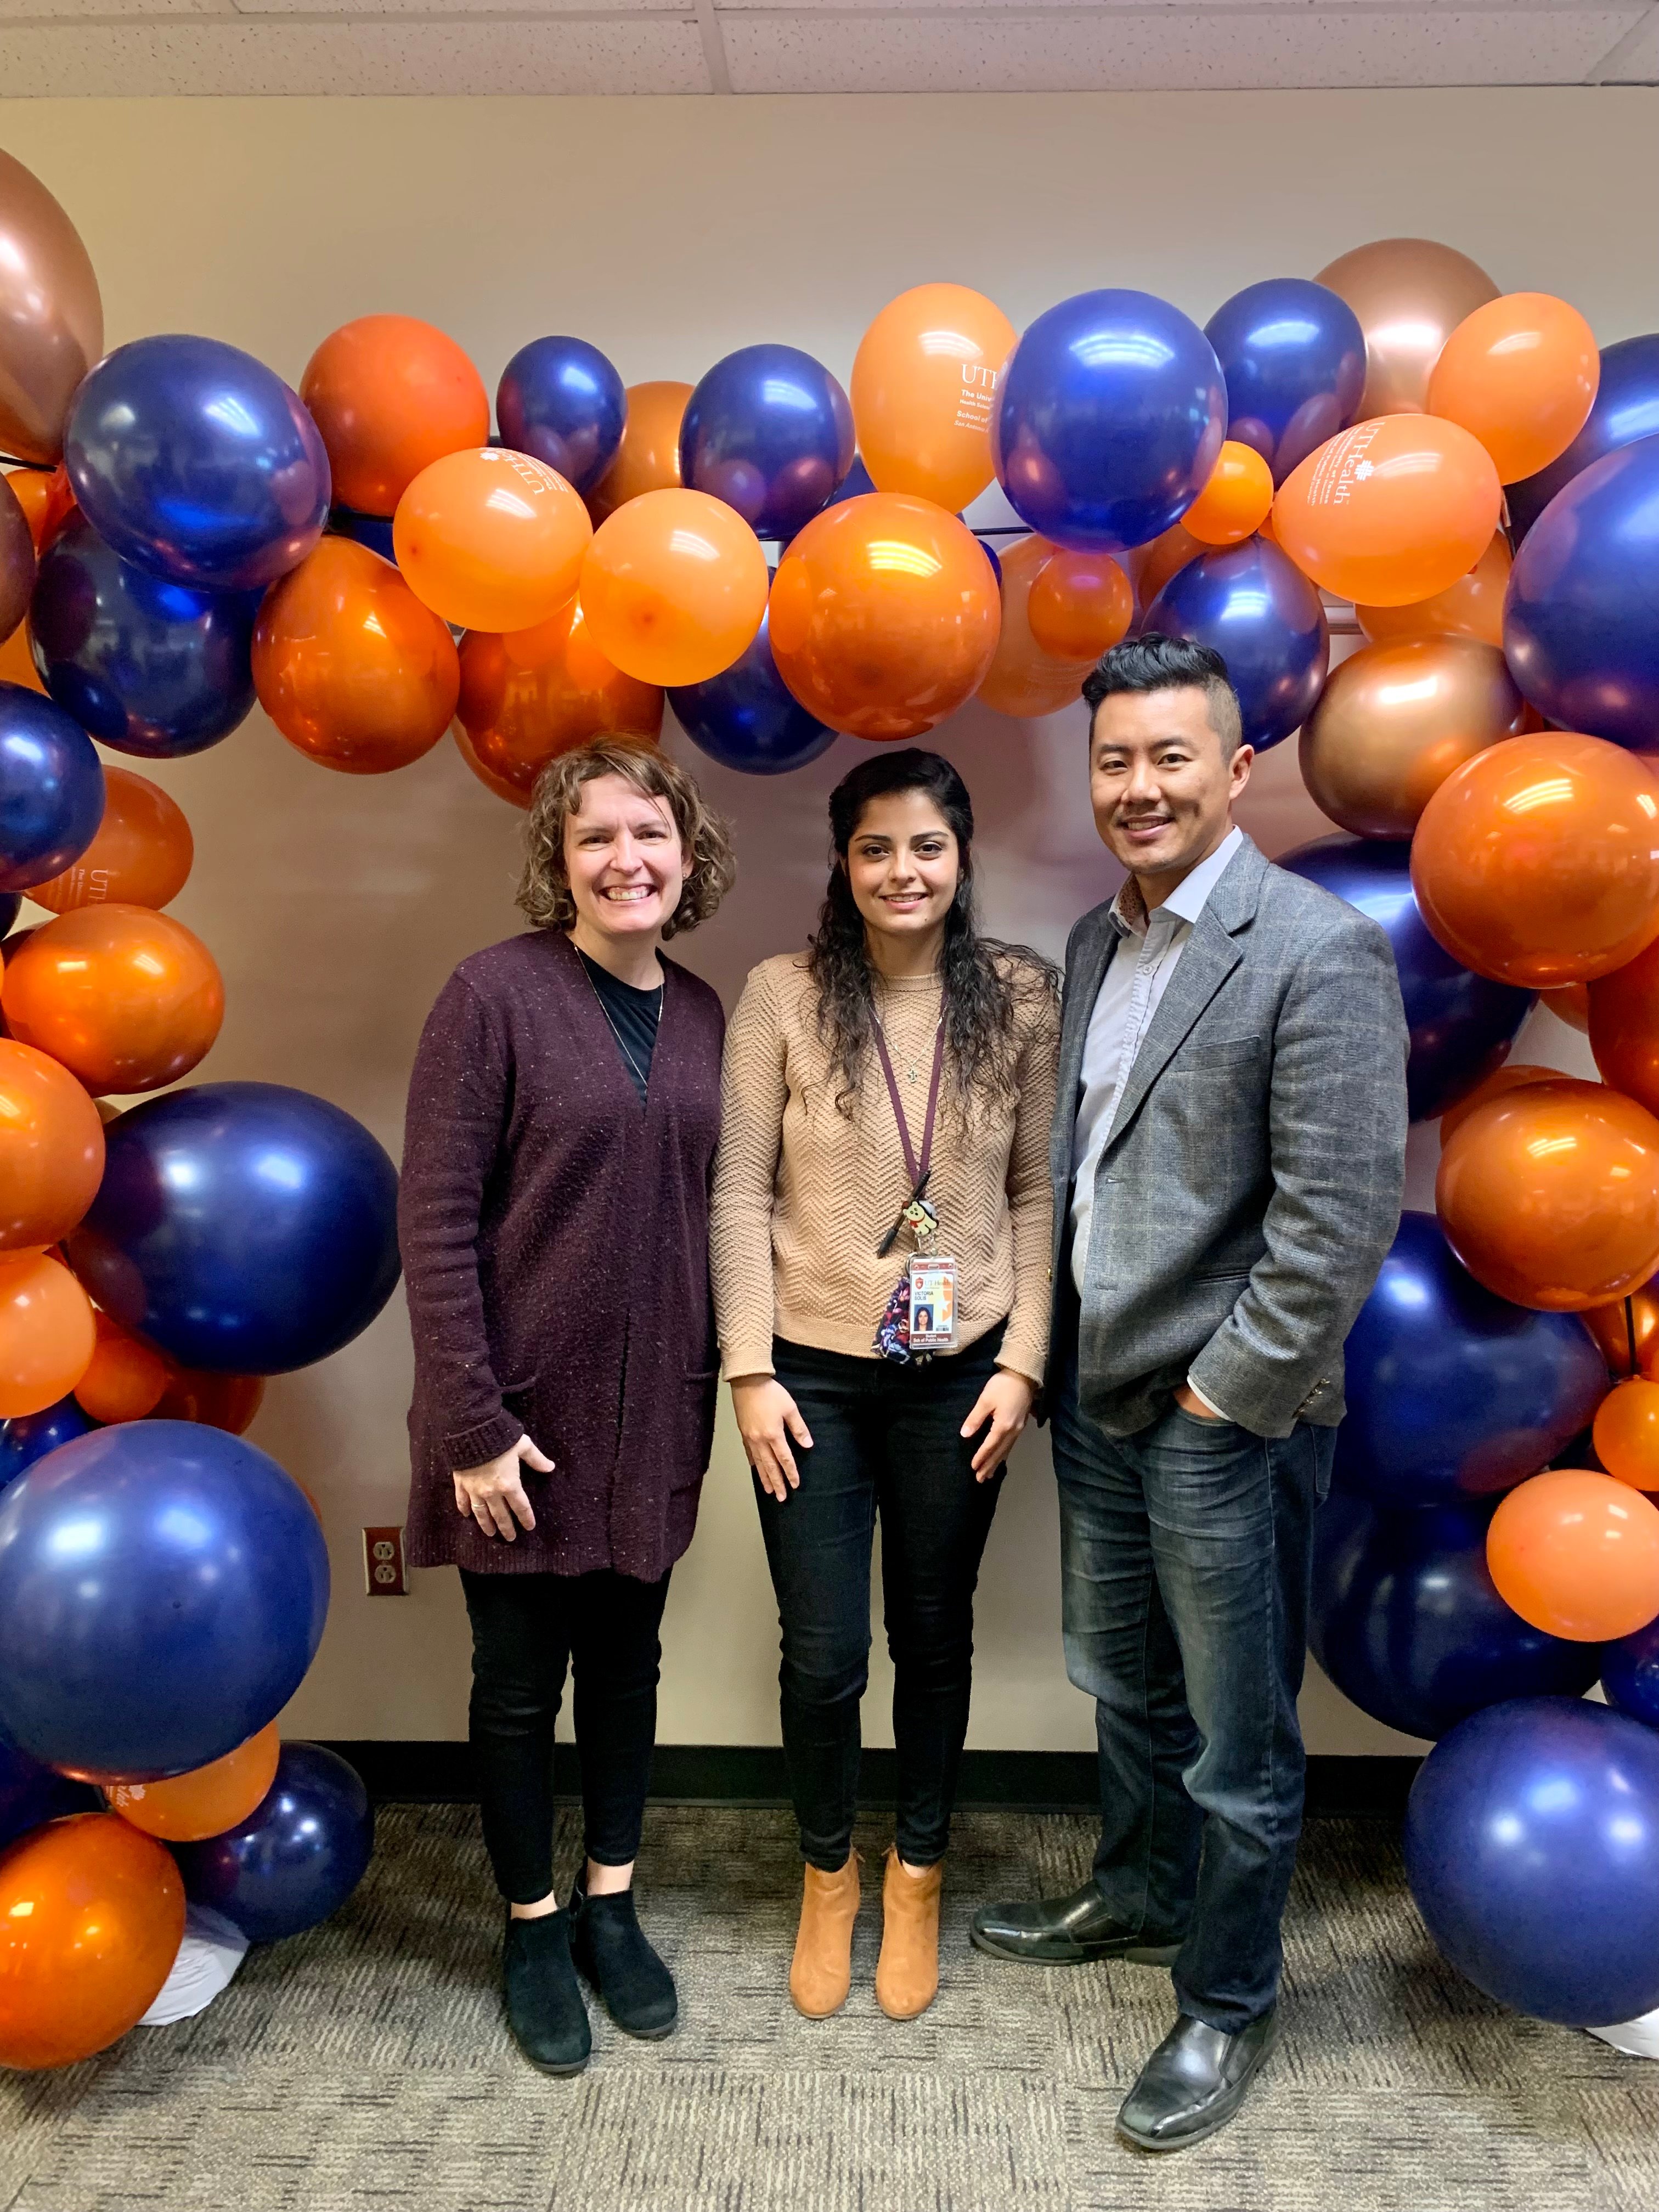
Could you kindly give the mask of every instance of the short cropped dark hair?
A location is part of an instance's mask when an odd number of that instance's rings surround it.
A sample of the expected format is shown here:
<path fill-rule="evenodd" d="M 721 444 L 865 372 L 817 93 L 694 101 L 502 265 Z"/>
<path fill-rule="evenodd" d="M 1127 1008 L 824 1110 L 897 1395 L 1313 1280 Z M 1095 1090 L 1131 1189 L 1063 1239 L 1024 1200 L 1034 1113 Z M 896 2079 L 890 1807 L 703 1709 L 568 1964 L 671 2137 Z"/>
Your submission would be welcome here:
<path fill-rule="evenodd" d="M 1241 708 L 1223 656 L 1212 647 L 1149 631 L 1107 651 L 1085 680 L 1081 693 L 1090 708 L 1091 732 L 1095 712 L 1106 697 L 1123 692 L 1148 693 L 1194 687 L 1205 692 L 1209 720 L 1219 739 L 1224 758 L 1231 758 L 1243 740 Z"/>

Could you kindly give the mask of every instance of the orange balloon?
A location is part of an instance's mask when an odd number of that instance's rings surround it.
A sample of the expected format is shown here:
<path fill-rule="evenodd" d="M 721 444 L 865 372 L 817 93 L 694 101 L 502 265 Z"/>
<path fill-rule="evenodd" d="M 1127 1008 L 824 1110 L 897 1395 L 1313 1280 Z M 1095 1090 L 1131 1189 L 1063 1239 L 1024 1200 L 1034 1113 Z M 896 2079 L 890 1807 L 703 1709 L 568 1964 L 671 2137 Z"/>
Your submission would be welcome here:
<path fill-rule="evenodd" d="M 1583 1310 L 1579 1315 L 1606 1359 L 1610 1373 L 1616 1376 L 1640 1376 L 1655 1381 L 1655 1366 L 1659 1358 L 1659 1298 L 1650 1284 L 1609 1304 Z"/>
<path fill-rule="evenodd" d="M 102 1176 L 105 1152 L 102 1121 L 84 1088 L 57 1061 L 27 1044 L 0 1039 L 0 1249 L 28 1250 L 56 1243 L 80 1222 L 92 1201 Z"/>
<path fill-rule="evenodd" d="M 597 649 L 579 604 L 574 600 L 537 629 L 513 634 L 468 633 L 461 646 L 459 718 L 469 739 L 474 763 L 511 787 L 517 803 L 527 804 L 538 774 L 550 759 L 599 734 L 625 735 L 653 741 L 661 731 L 663 690 L 622 673 Z"/>
<path fill-rule="evenodd" d="M 1274 492 L 1272 472 L 1265 459 L 1249 446 L 1230 440 L 1223 443 L 1215 467 L 1199 495 L 1182 517 L 1182 527 L 1204 545 L 1216 546 L 1238 544 L 1255 532 L 1273 507 Z"/>
<path fill-rule="evenodd" d="M 489 403 L 482 379 L 464 350 L 443 332 L 417 319 L 398 314 L 374 314 L 349 322 L 323 341 L 303 373 L 299 395 L 314 419 L 329 453 L 335 499 L 365 514 L 391 517 L 413 478 L 434 461 L 460 450 L 483 447 L 489 435 Z"/>
<path fill-rule="evenodd" d="M 642 493 L 613 512 L 595 533 L 580 571 L 580 604 L 592 643 L 617 669 L 647 685 L 682 685 L 703 681 L 732 665 L 757 635 L 767 608 L 768 567 L 760 541 L 735 510 L 709 494 L 680 487 Z"/>
<path fill-rule="evenodd" d="M 1504 483 L 1512 483 L 1541 471 L 1565 453 L 1589 418 L 1599 386 L 1600 355 L 1593 331 L 1579 311 L 1551 295 L 1527 292 L 1503 295 L 1474 309 L 1450 333 L 1431 374 L 1426 400 L 1430 413 L 1457 422 L 1480 441 L 1491 455 Z"/>
<path fill-rule="evenodd" d="M 1076 702 L 1094 657 L 1060 661 L 1038 646 L 1029 624 L 1030 598 L 1036 581 L 1057 552 L 1051 542 L 1033 534 L 1005 544 L 1000 553 L 1000 626 L 995 653 L 975 696 L 997 712 L 1024 720 L 1046 716 Z"/>
<path fill-rule="evenodd" d="M 587 503 L 596 527 L 620 506 L 647 491 L 678 488 L 682 482 L 679 460 L 679 436 L 684 410 L 694 388 L 690 383 L 655 380 L 626 388 L 627 414 L 621 444 L 606 473 L 587 495 Z"/>
<path fill-rule="evenodd" d="M 284 738 L 321 764 L 352 774 L 386 773 L 418 759 L 439 742 L 454 712 L 460 678 L 455 645 L 445 623 L 417 599 L 396 568 L 349 538 L 329 536 L 264 595 L 253 634 L 252 672 L 259 701 Z"/>
<path fill-rule="evenodd" d="M 1541 1310 L 1577 1311 L 1620 1298 L 1644 1285 L 1659 1267 L 1659 1121 L 1641 1106 L 1602 1085 L 1566 1078 L 1512 1089 L 1472 1110 L 1444 1144 L 1437 1176 L 1436 1204 L 1443 1229 L 1459 1261 L 1486 1288 L 1517 1304 Z"/>
<path fill-rule="evenodd" d="M 1370 836 L 1410 837 L 1429 798 L 1457 765 L 1512 733 L 1523 706 L 1501 652 L 1468 637 L 1428 636 L 1362 648 L 1334 668 L 1298 740 L 1303 781 L 1319 808 L 1346 830 Z"/>
<path fill-rule="evenodd" d="M 43 1410 L 72 1392 L 93 1358 L 95 1339 L 93 1308 L 79 1282 L 58 1260 L 43 1252 L 0 1253 L 0 1419 L 9 1419 Z"/>
<path fill-rule="evenodd" d="M 34 665 L 27 617 L 5 639 L 0 641 L 0 681 L 17 684 L 46 696 L 46 688 Z"/>
<path fill-rule="evenodd" d="M 1589 985 L 1577 982 L 1545 991 L 1540 994 L 1540 1002 L 1560 1020 L 1583 1034 L 1588 1034 L 1589 1018 Z"/>
<path fill-rule="evenodd" d="M 106 804 L 102 820 L 91 844 L 66 871 L 29 890 L 27 896 L 58 915 L 76 908 L 111 902 L 161 909 L 181 890 L 193 864 L 193 839 L 184 811 L 161 787 L 140 775 L 105 763 Z"/>
<path fill-rule="evenodd" d="M 1588 1035 L 1597 1067 L 1607 1083 L 1653 1110 L 1659 1111 L 1659 949 L 1658 939 L 1632 960 L 1589 985 Z"/>
<path fill-rule="evenodd" d="M 20 470 L 7 472 L 6 480 L 24 511 L 38 554 L 44 551 L 55 538 L 76 505 L 65 466 L 60 462 L 54 469 Z"/>
<path fill-rule="evenodd" d="M 236 1436 L 244 1433 L 252 1423 L 263 1400 L 266 1385 L 264 1377 L 173 1369 L 154 1411 L 154 1418 L 192 1421 L 217 1427 Z"/>
<path fill-rule="evenodd" d="M 1579 1469 L 1553 1469 L 1533 1477 L 1504 1497 L 1487 1530 L 1486 1562 L 1500 1596 L 1522 1618 L 1545 1632 L 1576 1642 L 1603 1642 L 1633 1633 L 1659 1615 L 1659 1511 L 1648 1498 L 1606 1474 Z"/>
<path fill-rule="evenodd" d="M 0 2066 L 31 2070 L 68 2064 L 93 2055 L 118 2039 L 147 2012 L 173 1967 L 184 1932 L 186 1899 L 172 1853 L 111 1813 L 86 1813 L 52 1821 L 24 1836 L 0 1855 Z"/>
<path fill-rule="evenodd" d="M 204 1767 L 160 1781 L 108 1785 L 105 1792 L 112 1810 L 140 1832 L 166 1842 L 191 1842 L 216 1836 L 238 1825 L 256 1809 L 270 1789 L 276 1775 L 280 1747 L 277 1723 L 274 1720 L 239 1747 Z"/>
<path fill-rule="evenodd" d="M 1411 876 L 1423 920 L 1436 939 L 1463 964 L 1493 979 L 1534 989 L 1595 980 L 1632 961 L 1659 933 L 1659 784 L 1644 762 L 1619 746 L 1577 733 L 1548 731 L 1492 744 L 1454 769 L 1427 799 L 1413 837 Z"/>
<path fill-rule="evenodd" d="M 115 903 L 77 908 L 39 928 L 6 968 L 0 1000 L 11 1035 L 51 1054 L 93 1091 L 124 1093 L 156 1089 L 176 1080 L 200 1061 L 218 1036 L 224 1009 L 223 983 L 213 958 L 199 939 L 172 918 L 138 906 Z"/>
<path fill-rule="evenodd" d="M 933 283 L 913 288 L 887 304 L 864 334 L 855 357 L 849 394 L 860 453 L 878 490 L 921 496 L 955 513 L 977 497 L 994 480 L 991 426 L 996 392 L 1018 334 L 1001 310 L 979 292 L 952 283 Z"/>
<path fill-rule="evenodd" d="M 813 518 L 793 540 L 780 563 L 771 597 L 769 634 L 778 671 L 793 695 L 825 726 L 871 740 L 889 741 L 915 737 L 935 726 L 977 690 L 992 666 L 1000 629 L 1000 600 L 994 571 L 976 538 L 957 518 L 928 501 L 902 494 L 874 493 L 842 501 Z"/>
<path fill-rule="evenodd" d="M 1060 659 L 1094 661 L 1125 636 L 1134 617 L 1134 590 L 1124 569 L 1108 555 L 1059 550 L 1041 567 L 1031 586 L 1025 609 L 1032 640 L 1042 651 Z"/>
<path fill-rule="evenodd" d="M 1592 1434 L 1595 1455 L 1609 1475 L 1638 1491 L 1659 1491 L 1659 1384 L 1638 1376 L 1620 1382 L 1606 1398 L 1595 1415 Z"/>
<path fill-rule="evenodd" d="M 99 1423 L 110 1424 L 141 1419 L 155 1412 L 172 1374 L 168 1360 L 100 1310 L 94 1312 L 95 1340 L 92 1359 L 72 1394 L 86 1413 Z"/>
<path fill-rule="evenodd" d="M 415 597 L 445 621 L 463 628 L 506 631 L 528 628 L 546 619 L 574 594 L 593 532 L 588 513 L 569 483 L 538 459 L 501 447 L 453 452 L 422 470 L 398 501 L 392 530 L 398 565 Z"/>
<path fill-rule="evenodd" d="M 1173 575 L 1205 552 L 1206 548 L 1178 522 L 1146 545 L 1130 550 L 1123 558 L 1136 592 L 1138 605 L 1145 612 Z"/>
<path fill-rule="evenodd" d="M 1358 412 L 1364 417 L 1424 410 L 1431 372 L 1449 335 L 1475 307 L 1497 297 L 1498 289 L 1484 270 L 1455 249 L 1426 239 L 1395 238 L 1370 242 L 1350 251 L 1318 272 L 1316 281 L 1335 291 L 1355 312 L 1366 341 L 1367 375 Z"/>
<path fill-rule="evenodd" d="M 1399 606 L 1379 607 L 1356 605 L 1355 615 L 1364 635 L 1372 643 L 1385 643 L 1421 635 L 1445 634 L 1466 635 L 1499 648 L 1503 641 L 1503 607 L 1512 562 L 1508 540 L 1499 530 L 1468 574 L 1427 599 Z"/>
<path fill-rule="evenodd" d="M 1477 1109 L 1508 1091 L 1537 1084 L 1563 1080 L 1561 1070 L 1528 1063 L 1504 1062 L 1443 1112 L 1440 1121 L 1440 1133 L 1443 1146 L 1456 1127 Z"/>
<path fill-rule="evenodd" d="M 1474 567 L 1498 526 L 1504 496 L 1496 469 L 1482 445 L 1460 426 L 1432 416 L 1394 415 L 1363 422 L 1328 441 L 1297 465 L 1278 491 L 1272 512 L 1279 546 L 1311 580 L 1339 597 L 1371 606 L 1418 602 L 1451 586 Z"/>
<path fill-rule="evenodd" d="M 462 758 L 477 779 L 496 796 L 526 811 L 530 805 L 532 794 L 484 765 L 461 722 L 458 719 L 452 724 L 451 736 Z"/>

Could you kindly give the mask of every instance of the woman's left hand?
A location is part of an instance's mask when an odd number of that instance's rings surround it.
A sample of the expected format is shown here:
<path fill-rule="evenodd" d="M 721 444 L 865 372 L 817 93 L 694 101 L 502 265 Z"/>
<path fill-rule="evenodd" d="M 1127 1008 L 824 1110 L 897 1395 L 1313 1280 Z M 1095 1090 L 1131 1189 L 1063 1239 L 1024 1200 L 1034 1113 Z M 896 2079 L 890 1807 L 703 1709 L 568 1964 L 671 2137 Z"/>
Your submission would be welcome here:
<path fill-rule="evenodd" d="M 1028 1378 L 1009 1370 L 998 1370 L 987 1383 L 959 1432 L 965 1440 L 988 1422 L 988 1429 L 971 1463 L 978 1482 L 990 1480 L 1000 1468 L 1025 1425 L 1036 1396 L 1036 1387 Z"/>

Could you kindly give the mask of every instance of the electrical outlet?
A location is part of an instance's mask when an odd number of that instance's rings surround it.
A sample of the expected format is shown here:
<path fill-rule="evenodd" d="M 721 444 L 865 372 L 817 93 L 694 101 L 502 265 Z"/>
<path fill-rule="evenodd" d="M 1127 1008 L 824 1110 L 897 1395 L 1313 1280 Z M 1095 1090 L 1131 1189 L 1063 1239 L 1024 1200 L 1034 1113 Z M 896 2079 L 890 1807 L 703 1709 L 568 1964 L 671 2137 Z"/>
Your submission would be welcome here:
<path fill-rule="evenodd" d="M 366 1591 L 368 1595 L 406 1595 L 408 1588 L 404 1547 L 404 1529 L 399 1526 L 385 1527 L 365 1527 L 362 1530 Z"/>

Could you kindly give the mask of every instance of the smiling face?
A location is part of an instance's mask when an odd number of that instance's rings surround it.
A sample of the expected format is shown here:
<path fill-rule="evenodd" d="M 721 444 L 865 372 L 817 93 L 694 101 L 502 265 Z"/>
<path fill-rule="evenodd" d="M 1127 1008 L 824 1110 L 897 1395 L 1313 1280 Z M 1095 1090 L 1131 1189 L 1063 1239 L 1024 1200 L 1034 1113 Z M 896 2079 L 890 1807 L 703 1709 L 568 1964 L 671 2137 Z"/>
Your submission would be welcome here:
<path fill-rule="evenodd" d="M 1248 783 L 1254 750 L 1242 744 L 1228 757 L 1211 719 L 1206 693 L 1196 684 L 1155 690 L 1109 694 L 1096 709 L 1091 738 L 1091 800 L 1098 834 L 1116 859 L 1137 878 L 1150 908 L 1162 902 L 1193 868 L 1216 849 L 1231 828 L 1231 807 Z"/>
<path fill-rule="evenodd" d="M 962 857 L 957 837 L 936 804 L 923 792 L 915 789 L 884 794 L 866 803 L 849 842 L 846 868 L 854 900 L 869 933 L 890 941 L 915 941 L 941 934 L 962 875 Z"/>
<path fill-rule="evenodd" d="M 678 908 L 690 865 L 666 802 L 641 791 L 622 776 L 607 773 L 582 786 L 579 808 L 567 816 L 564 831 L 564 861 L 579 924 L 608 939 L 655 939 Z"/>

